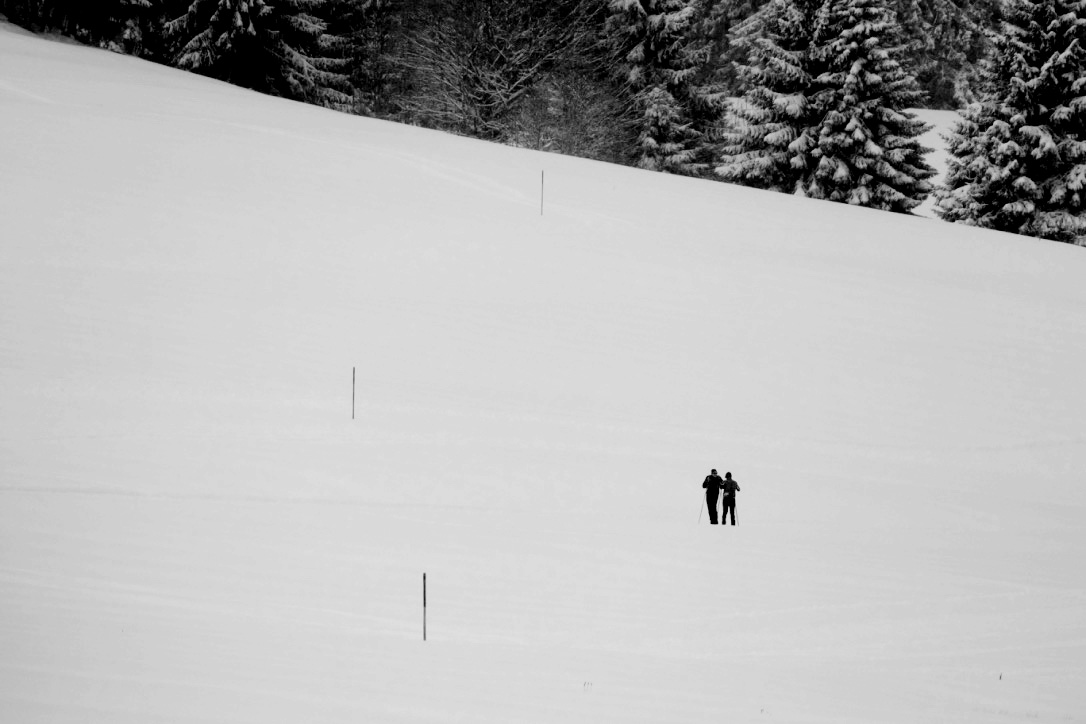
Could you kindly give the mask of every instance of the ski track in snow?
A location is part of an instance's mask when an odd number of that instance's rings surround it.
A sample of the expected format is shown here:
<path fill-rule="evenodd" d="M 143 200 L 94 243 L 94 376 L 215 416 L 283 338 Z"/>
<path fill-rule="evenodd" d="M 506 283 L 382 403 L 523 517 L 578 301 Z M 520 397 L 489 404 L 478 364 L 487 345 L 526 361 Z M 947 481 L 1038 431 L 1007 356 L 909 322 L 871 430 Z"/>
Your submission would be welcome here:
<path fill-rule="evenodd" d="M 52 105 L 55 102 L 43 96 L 30 92 L 18 87 L 7 80 L 0 79 L 0 93 L 6 92 L 15 94 L 22 97 L 27 98 L 43 103 Z"/>

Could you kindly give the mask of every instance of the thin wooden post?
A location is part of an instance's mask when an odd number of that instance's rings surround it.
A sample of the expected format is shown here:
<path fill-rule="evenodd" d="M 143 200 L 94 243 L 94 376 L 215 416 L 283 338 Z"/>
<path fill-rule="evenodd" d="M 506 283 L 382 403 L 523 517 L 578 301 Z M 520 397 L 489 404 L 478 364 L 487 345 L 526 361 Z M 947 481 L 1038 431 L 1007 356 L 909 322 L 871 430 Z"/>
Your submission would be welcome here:
<path fill-rule="evenodd" d="M 423 639 L 425 642 L 427 637 L 426 626 L 426 609 L 427 605 L 426 598 L 426 574 L 424 571 L 423 576 Z"/>

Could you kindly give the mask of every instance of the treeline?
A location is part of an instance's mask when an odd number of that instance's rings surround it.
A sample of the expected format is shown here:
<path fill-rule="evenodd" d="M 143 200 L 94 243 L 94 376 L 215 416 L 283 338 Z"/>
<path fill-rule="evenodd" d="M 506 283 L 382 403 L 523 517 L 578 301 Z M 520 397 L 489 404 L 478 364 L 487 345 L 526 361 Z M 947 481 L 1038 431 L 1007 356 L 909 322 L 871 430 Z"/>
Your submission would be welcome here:
<path fill-rule="evenodd" d="M 711 151 L 693 141 L 712 136 L 719 126 L 725 97 L 741 94 L 745 81 L 737 67 L 745 58 L 744 23 L 767 5 L 766 0 L 0 0 L 0 10 L 15 22 L 39 31 L 58 31 L 87 42 L 197 72 L 260 91 L 356 113 L 578 155 L 695 173 L 709 173 Z M 929 107 L 954 107 L 971 98 L 974 69 L 984 50 L 983 29 L 991 24 L 989 0 L 891 0 L 910 67 L 924 93 L 918 98 Z"/>
<path fill-rule="evenodd" d="M 1084 244 L 1082 201 L 1086 179 L 1081 141 L 1086 115 L 1086 4 L 1078 0 L 851 0 L 0 0 L 0 8 L 12 21 L 196 72 L 260 91 L 349 112 L 435 128 L 493 141 L 907 213 L 934 191 L 945 219 Z M 908 108 L 966 108 L 952 146 L 954 159 L 947 187 L 936 189 L 918 137 L 926 130 Z"/>

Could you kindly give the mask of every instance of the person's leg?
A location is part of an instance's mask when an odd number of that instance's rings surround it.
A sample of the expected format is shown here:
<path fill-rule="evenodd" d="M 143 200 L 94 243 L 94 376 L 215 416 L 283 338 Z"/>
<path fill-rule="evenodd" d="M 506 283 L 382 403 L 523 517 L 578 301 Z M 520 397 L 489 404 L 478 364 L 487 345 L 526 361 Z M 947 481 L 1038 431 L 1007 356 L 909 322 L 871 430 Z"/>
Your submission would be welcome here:
<path fill-rule="evenodd" d="M 729 501 L 729 507 L 731 514 L 731 525 L 736 525 L 736 501 L 734 495 Z"/>
<path fill-rule="evenodd" d="M 709 513 L 710 523 L 714 525 L 718 523 L 717 502 L 717 497 L 707 493 L 706 502 Z"/>

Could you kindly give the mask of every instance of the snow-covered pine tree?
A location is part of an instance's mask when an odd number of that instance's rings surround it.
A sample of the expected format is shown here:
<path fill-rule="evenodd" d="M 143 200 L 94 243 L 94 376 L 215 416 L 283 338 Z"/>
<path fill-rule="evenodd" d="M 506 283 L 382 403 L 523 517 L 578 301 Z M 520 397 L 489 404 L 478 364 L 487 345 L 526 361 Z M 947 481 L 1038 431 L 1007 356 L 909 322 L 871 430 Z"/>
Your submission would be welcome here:
<path fill-rule="evenodd" d="M 729 0 L 700 0 L 695 7 L 697 12 L 688 40 L 692 58 L 696 63 L 697 70 L 687 88 L 685 105 L 694 129 L 699 139 L 695 146 L 695 162 L 699 175 L 711 177 L 720 153 L 731 91 L 732 63 L 727 57 L 727 39 L 730 23 L 727 13 L 721 11 L 721 7 L 729 4 Z"/>
<path fill-rule="evenodd" d="M 810 132 L 817 122 L 817 109 L 811 103 L 812 72 L 817 72 L 810 51 L 821 0 L 774 0 L 737 28 L 737 45 L 746 51 L 747 60 L 737 66 L 738 78 L 746 91 L 730 104 L 721 160 L 715 172 L 724 180 L 763 189 L 792 194 L 797 190 L 810 163 L 806 156 L 816 143 Z"/>
<path fill-rule="evenodd" d="M 706 8 L 704 22 L 713 45 L 714 58 L 712 62 L 718 67 L 718 74 L 721 84 L 727 89 L 729 96 L 737 96 L 742 90 L 736 69 L 748 63 L 747 47 L 742 41 L 743 34 L 742 28 L 746 26 L 748 20 L 768 4 L 769 0 L 704 0 Z"/>
<path fill-rule="evenodd" d="M 942 219 L 1086 246 L 1086 3 L 1082 0 L 1013 0 L 1008 7 L 1005 28 L 995 40 L 995 54 L 987 72 L 988 97 L 966 110 L 948 141 L 951 158 L 944 188 L 939 191 L 936 210 Z"/>
<path fill-rule="evenodd" d="M 256 90 L 316 104 L 341 107 L 349 103 L 350 97 L 346 92 L 346 77 L 340 72 L 344 61 L 335 58 L 325 24 L 314 12 L 320 10 L 324 0 L 277 0 L 273 3 L 265 0 L 192 0 L 186 14 L 167 22 L 167 30 L 175 39 L 179 48 L 174 61 L 178 66 Z"/>
<path fill-rule="evenodd" d="M 901 48 L 892 44 L 896 30 L 894 18 L 883 0 L 827 0 L 821 11 L 811 56 L 825 67 L 812 81 L 813 94 L 809 102 L 817 107 L 820 120 L 814 132 L 817 141 L 809 153 L 813 165 L 805 170 L 802 189 L 806 196 L 902 213 L 910 212 L 931 192 L 933 171 L 924 158 L 928 150 L 917 140 L 928 128 L 907 109 L 920 103 L 922 96 L 914 77 L 906 72 L 899 61 Z"/>
<path fill-rule="evenodd" d="M 976 68 L 986 53 L 989 45 L 987 31 L 998 11 L 999 0 L 889 0 L 889 6 L 896 16 L 909 69 L 926 95 L 926 107 L 949 109 L 959 107 L 963 101 L 971 100 L 971 86 L 975 78 Z"/>
<path fill-rule="evenodd" d="M 700 75 L 710 55 L 711 44 L 695 32 L 703 7 L 701 0 L 610 0 L 611 14 L 606 23 L 608 36 L 619 57 L 620 73 L 631 94 L 634 112 L 639 119 L 639 133 L 636 163 L 643 168 L 701 176 L 708 170 L 725 105 L 724 95 L 713 79 Z"/>

